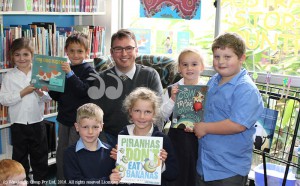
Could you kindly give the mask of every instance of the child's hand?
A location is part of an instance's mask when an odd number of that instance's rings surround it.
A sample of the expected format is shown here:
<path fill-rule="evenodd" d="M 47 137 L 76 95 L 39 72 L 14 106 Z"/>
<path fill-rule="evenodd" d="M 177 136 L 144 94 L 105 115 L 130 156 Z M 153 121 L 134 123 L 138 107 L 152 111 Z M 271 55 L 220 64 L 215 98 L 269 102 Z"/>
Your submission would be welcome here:
<path fill-rule="evenodd" d="M 164 164 L 165 160 L 166 161 L 168 153 L 163 149 L 161 149 L 160 154 L 160 158 Z"/>
<path fill-rule="evenodd" d="M 171 98 L 174 102 L 176 99 L 176 94 L 178 93 L 179 89 L 178 90 L 178 85 L 174 85 L 171 90 Z"/>
<path fill-rule="evenodd" d="M 110 157 L 115 160 L 117 160 L 117 153 L 118 145 L 116 145 L 114 149 L 113 147 L 110 153 Z"/>
<path fill-rule="evenodd" d="M 35 92 L 39 95 L 37 96 L 42 97 L 44 94 L 42 90 L 40 89 L 35 89 Z"/>
<path fill-rule="evenodd" d="M 61 67 L 62 69 L 65 73 L 69 73 L 71 71 L 70 64 L 67 62 L 63 63 L 62 63 Z"/>
<path fill-rule="evenodd" d="M 20 91 L 20 94 L 21 98 L 27 95 L 28 94 L 32 93 L 36 88 L 32 85 L 30 85 L 24 88 L 24 89 Z"/>
<path fill-rule="evenodd" d="M 47 92 L 49 92 L 49 88 L 46 86 L 42 86 L 41 90 Z"/>
<path fill-rule="evenodd" d="M 118 170 L 116 168 L 112 170 L 112 174 L 110 174 L 109 178 L 111 182 L 111 184 L 116 184 L 116 185 L 120 182 L 121 178 L 121 177 Z"/>
<path fill-rule="evenodd" d="M 190 133 L 194 132 L 193 128 L 187 127 L 183 130 L 186 132 L 190 132 Z"/>
<path fill-rule="evenodd" d="M 205 124 L 202 122 L 198 123 L 195 123 L 194 126 L 194 132 L 196 136 L 196 137 L 201 138 L 207 134 L 205 128 Z"/>

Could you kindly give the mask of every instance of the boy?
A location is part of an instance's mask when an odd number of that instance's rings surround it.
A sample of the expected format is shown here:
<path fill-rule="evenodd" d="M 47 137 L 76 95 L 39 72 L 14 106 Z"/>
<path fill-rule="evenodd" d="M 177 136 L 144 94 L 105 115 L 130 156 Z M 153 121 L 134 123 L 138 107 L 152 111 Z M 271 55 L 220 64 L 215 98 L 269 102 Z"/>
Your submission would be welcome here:
<path fill-rule="evenodd" d="M 73 185 L 77 185 L 79 183 L 86 185 L 87 184 L 91 184 L 102 185 L 114 183 L 115 184 L 119 182 L 121 178 L 119 173 L 115 168 L 115 161 L 110 158 L 110 153 L 111 149 L 108 145 L 101 142 L 98 138 L 103 126 L 103 112 L 101 108 L 96 105 L 92 103 L 87 103 L 78 108 L 77 112 L 77 116 L 75 126 L 77 132 L 79 132 L 80 138 L 76 143 L 66 149 L 64 156 L 64 173 L 68 183 Z"/>
<path fill-rule="evenodd" d="M 14 160 L 8 159 L 2 159 L 4 160 L 0 160 L 0 186 L 11 186 L 15 185 L 20 186 L 25 186 L 27 185 L 26 176 L 25 170 L 21 163 L 18 162 Z"/>
<path fill-rule="evenodd" d="M 263 111 L 263 104 L 261 96 L 257 88 L 251 79 L 246 70 L 242 68 L 242 64 L 245 60 L 245 55 L 246 47 L 242 38 L 238 35 L 234 33 L 224 33 L 215 39 L 212 46 L 213 56 L 213 66 L 217 73 L 208 82 L 209 88 L 206 101 L 204 119 L 205 122 L 195 123 L 194 131 L 199 140 L 199 146 L 197 166 L 197 186 L 224 186 L 222 185 L 238 186 L 245 185 L 251 165 L 253 141 L 252 137 L 255 132 L 254 124 Z"/>
<path fill-rule="evenodd" d="M 61 183 L 64 179 L 63 172 L 63 153 L 66 148 L 71 145 L 75 143 L 79 138 L 79 137 L 74 127 L 74 124 L 76 120 L 76 111 L 78 107 L 84 104 L 89 102 L 87 91 L 92 83 L 92 81 L 87 81 L 91 73 L 96 74 L 95 70 L 87 63 L 83 61 L 89 56 L 87 35 L 80 33 L 76 33 L 69 36 L 66 41 L 65 47 L 65 51 L 71 63 L 72 64 L 66 63 L 62 64 L 62 70 L 66 72 L 66 76 L 65 89 L 63 93 L 51 91 L 49 93 L 52 98 L 53 99 L 58 102 L 58 110 L 57 121 L 59 122 L 58 137 L 58 145 L 56 154 L 57 174 L 57 178 Z"/>

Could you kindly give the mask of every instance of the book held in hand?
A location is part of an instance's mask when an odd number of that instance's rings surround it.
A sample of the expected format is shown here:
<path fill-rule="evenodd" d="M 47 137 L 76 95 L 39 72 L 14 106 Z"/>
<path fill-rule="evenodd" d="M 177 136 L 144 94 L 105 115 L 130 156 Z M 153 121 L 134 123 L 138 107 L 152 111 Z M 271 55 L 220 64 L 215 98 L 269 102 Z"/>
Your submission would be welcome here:
<path fill-rule="evenodd" d="M 162 161 L 160 158 L 160 151 L 163 147 L 163 137 L 141 136 L 119 135 L 118 138 L 118 148 L 116 166 L 121 176 L 121 183 L 135 183 L 146 184 L 161 185 L 161 175 Z"/>
<path fill-rule="evenodd" d="M 65 62 L 67 62 L 67 58 L 50 56 L 44 55 L 39 55 L 35 54 L 33 59 L 32 70 L 32 74 L 31 83 L 37 88 L 41 88 L 45 86 L 51 91 L 64 92 L 65 82 L 65 78 L 66 74 L 65 73 L 61 68 L 61 64 Z"/>
<path fill-rule="evenodd" d="M 179 90 L 176 96 L 175 106 L 174 107 L 171 127 L 173 128 L 177 128 L 184 129 L 188 127 L 193 129 L 194 123 L 195 123 L 203 121 L 203 117 L 206 94 L 208 89 L 208 86 L 204 85 L 179 85 L 178 88 Z"/>

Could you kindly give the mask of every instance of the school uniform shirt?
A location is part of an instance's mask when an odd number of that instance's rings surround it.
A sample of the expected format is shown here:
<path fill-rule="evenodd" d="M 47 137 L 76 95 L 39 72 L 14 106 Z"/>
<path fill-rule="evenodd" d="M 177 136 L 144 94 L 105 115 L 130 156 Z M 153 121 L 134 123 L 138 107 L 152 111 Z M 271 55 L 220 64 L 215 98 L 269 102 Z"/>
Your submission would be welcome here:
<path fill-rule="evenodd" d="M 48 93 L 44 92 L 44 94 L 41 98 L 35 91 L 21 98 L 20 93 L 21 90 L 30 85 L 31 78 L 32 72 L 31 70 L 26 74 L 15 67 L 10 71 L 9 71 L 4 75 L 1 87 L 0 96 L 0 103 L 5 106 L 10 107 L 8 108 L 9 118 L 11 123 L 30 124 L 39 122 L 43 120 L 44 110 L 44 102 L 49 102 L 51 99 Z"/>
<path fill-rule="evenodd" d="M 76 143 L 70 146 L 65 150 L 64 157 L 64 175 L 69 185 L 78 185 L 78 183 L 85 185 L 109 185 L 109 177 L 115 167 L 115 161 L 110 156 L 111 147 L 107 144 L 103 143 L 98 139 L 97 148 L 95 151 L 91 151 L 86 148 L 81 138 Z"/>
<path fill-rule="evenodd" d="M 227 119 L 246 127 L 245 131 L 239 133 L 228 135 L 218 135 L 208 134 L 199 139 L 197 169 L 198 174 L 204 177 L 205 181 L 219 180 L 231 177 L 237 175 L 245 176 L 249 173 L 251 165 L 253 145 L 253 134 L 255 133 L 255 129 L 254 125 L 263 111 L 263 102 L 260 94 L 256 86 L 245 69 L 241 69 L 241 71 L 233 78 L 228 82 L 219 86 L 219 83 L 222 77 L 218 74 L 214 75 L 208 82 L 209 89 L 206 96 L 206 101 L 204 117 L 204 122 L 215 122 Z"/>

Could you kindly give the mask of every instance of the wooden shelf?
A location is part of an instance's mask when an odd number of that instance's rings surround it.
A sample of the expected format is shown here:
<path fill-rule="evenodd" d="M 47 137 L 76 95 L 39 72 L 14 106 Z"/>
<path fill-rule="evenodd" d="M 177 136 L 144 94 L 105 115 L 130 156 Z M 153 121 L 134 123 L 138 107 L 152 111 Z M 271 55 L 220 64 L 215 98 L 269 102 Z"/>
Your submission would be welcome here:
<path fill-rule="evenodd" d="M 7 128 L 11 126 L 11 123 L 6 123 L 8 124 L 2 124 L 0 125 L 0 129 L 2 129 Z"/>
<path fill-rule="evenodd" d="M 58 116 L 57 115 L 57 113 L 52 113 L 50 114 L 44 115 L 45 120 L 47 118 Z M 10 127 L 11 125 L 11 123 L 6 123 L 8 124 L 4 124 L 0 125 L 0 130 L 6 128 Z"/>

